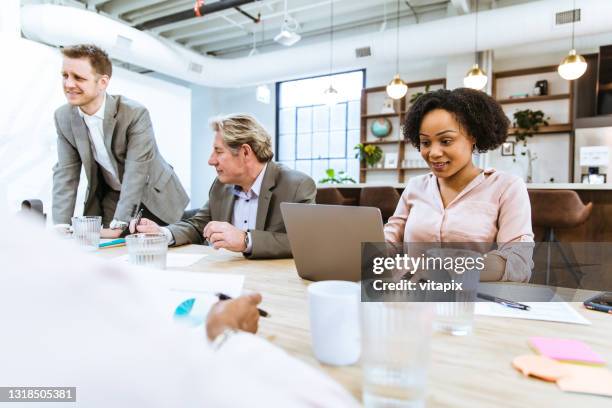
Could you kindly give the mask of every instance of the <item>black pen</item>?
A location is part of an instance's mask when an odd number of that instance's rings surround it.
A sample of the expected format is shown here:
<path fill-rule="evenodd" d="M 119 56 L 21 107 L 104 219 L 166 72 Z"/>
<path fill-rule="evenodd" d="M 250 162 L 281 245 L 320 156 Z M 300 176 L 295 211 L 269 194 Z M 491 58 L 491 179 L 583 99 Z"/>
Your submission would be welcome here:
<path fill-rule="evenodd" d="M 139 224 L 141 220 L 143 214 L 143 210 L 141 207 L 137 214 L 135 218 L 134 217 L 135 221 L 134 229 L 135 227 L 135 232 L 137 232 L 136 228 Z"/>
<path fill-rule="evenodd" d="M 520 303 L 505 299 L 482 293 L 477 293 L 477 297 L 486 300 L 494 302 L 503 305 L 507 307 L 523 310 L 527 311 L 530 310 L 530 306 L 526 305 Z"/>
<path fill-rule="evenodd" d="M 223 293 L 216 293 L 216 296 L 222 301 L 226 300 L 230 300 L 233 298 Z M 270 317 L 270 314 L 264 310 L 257 308 L 258 311 L 260 316 L 265 317 Z"/>

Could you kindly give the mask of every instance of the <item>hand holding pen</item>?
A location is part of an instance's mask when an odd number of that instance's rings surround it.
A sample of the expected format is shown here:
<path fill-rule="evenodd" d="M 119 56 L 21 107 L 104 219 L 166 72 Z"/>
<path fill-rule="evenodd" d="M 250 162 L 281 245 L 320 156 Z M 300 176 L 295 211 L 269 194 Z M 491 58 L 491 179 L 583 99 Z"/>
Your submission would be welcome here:
<path fill-rule="evenodd" d="M 232 300 L 232 297 L 222 293 L 216 293 L 216 295 L 219 299 L 220 301 L 231 300 Z M 259 316 L 264 317 L 268 317 L 270 316 L 268 312 L 259 308 L 257 308 L 257 310 L 259 314 Z"/>
<path fill-rule="evenodd" d="M 207 332 L 209 339 L 213 340 L 224 331 L 228 329 L 239 330 L 253 333 L 257 332 L 260 315 L 261 311 L 258 312 L 257 306 L 262 300 L 260 293 L 250 293 L 252 294 L 243 295 L 235 299 L 218 302 L 211 309 L 208 314 L 206 325 Z M 217 294 L 218 297 L 229 298 L 227 295 Z"/>

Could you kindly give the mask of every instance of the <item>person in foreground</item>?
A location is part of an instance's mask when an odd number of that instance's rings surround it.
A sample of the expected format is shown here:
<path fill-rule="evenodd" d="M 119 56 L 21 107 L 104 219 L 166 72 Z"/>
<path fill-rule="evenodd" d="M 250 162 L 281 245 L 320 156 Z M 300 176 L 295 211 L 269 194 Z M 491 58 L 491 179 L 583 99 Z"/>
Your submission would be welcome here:
<path fill-rule="evenodd" d="M 404 137 L 416 147 L 432 172 L 428 174 L 410 179 L 393 216 L 389 220 L 384 229 L 386 242 L 443 242 L 498 243 L 499 249 L 486 255 L 485 269 L 481 274 L 481 281 L 528 281 L 533 265 L 531 258 L 531 244 L 512 244 L 533 242 L 530 202 L 526 186 L 518 177 L 491 169 L 480 169 L 473 163 L 472 154 L 477 151 L 481 153 L 498 148 L 506 139 L 509 122 L 501 107 L 493 98 L 482 92 L 466 88 L 452 90 L 440 90 L 424 94 L 413 104 L 406 117 L 404 127 Z"/>
<path fill-rule="evenodd" d="M 234 114 L 224 117 L 216 118 L 211 121 L 211 127 L 214 132 L 214 146 L 207 164 L 215 167 L 217 175 L 209 192 L 209 200 L 192 218 L 161 228 L 153 221 L 144 218 L 136 228 L 132 224 L 129 230 L 149 233 L 164 232 L 170 245 L 199 244 L 206 240 L 216 249 L 222 248 L 236 252 L 242 252 L 247 258 L 283 258 L 292 256 L 280 208 L 281 202 L 315 203 L 316 186 L 313 180 L 305 174 L 274 163 L 270 135 L 253 117 L 243 114 Z"/>
<path fill-rule="evenodd" d="M 3 269 L 0 275 L 0 319 L 6 329 L 0 337 L 1 386 L 76 387 L 76 403 L 55 403 L 51 406 L 96 408 L 123 407 L 357 407 L 357 403 L 343 388 L 321 372 L 291 357 L 283 351 L 255 335 L 258 325 L 257 305 L 261 300 L 260 294 L 252 294 L 216 304 L 209 314 L 206 328 L 193 329 L 174 323 L 149 285 L 150 270 L 139 271 L 127 264 L 97 258 L 78 251 L 71 241 L 61 241 L 35 226 L 8 216 L 0 210 L 0 221 L 15 233 L 0 237 L 0 255 L 3 261 Z"/>
<path fill-rule="evenodd" d="M 53 222 L 58 225 L 69 224 L 74 211 L 81 170 L 83 166 L 88 182 L 83 215 L 102 215 L 103 228 L 101 236 L 107 238 L 116 238 L 125 230 L 137 209 L 141 208 L 146 216 L 164 224 L 175 222 L 179 220 L 189 199 L 173 169 L 164 159 L 157 148 L 152 125 L 147 109 L 139 103 L 120 95 L 110 95 L 106 93 L 112 74 L 112 64 L 107 54 L 96 45 L 76 45 L 62 49 L 63 59 L 62 74 L 64 92 L 68 103 L 57 109 L 55 115 L 57 138 L 58 161 L 53 170 Z"/>

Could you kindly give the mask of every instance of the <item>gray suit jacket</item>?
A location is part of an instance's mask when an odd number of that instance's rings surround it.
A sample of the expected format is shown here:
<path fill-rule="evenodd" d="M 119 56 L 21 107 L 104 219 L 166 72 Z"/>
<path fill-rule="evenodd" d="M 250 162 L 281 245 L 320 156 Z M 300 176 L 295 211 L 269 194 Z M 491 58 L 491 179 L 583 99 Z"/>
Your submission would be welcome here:
<path fill-rule="evenodd" d="M 262 183 L 259 197 L 255 231 L 251 231 L 252 245 L 252 253 L 244 255 L 248 258 L 283 258 L 292 257 L 290 246 L 280 208 L 282 202 L 315 203 L 316 189 L 314 181 L 305 174 L 288 168 L 274 162 L 269 162 Z M 203 230 L 206 224 L 211 221 L 222 221 L 231 223 L 235 198 L 233 191 L 234 186 L 223 184 L 215 179 L 209 193 L 209 201 L 198 212 L 195 216 L 187 220 L 168 226 L 174 237 L 176 245 L 203 242 Z"/>
<path fill-rule="evenodd" d="M 162 220 L 170 224 L 179 220 L 189 199 L 173 169 L 163 158 L 159 152 L 155 140 L 151 121 L 147 109 L 138 103 L 121 96 L 112 96 L 107 94 L 103 125 L 104 131 L 104 140 L 112 163 L 122 186 L 114 217 L 116 220 L 129 221 L 134 208 L 141 203 Z M 87 127 L 76 107 L 66 104 L 56 110 L 55 119 L 57 134 L 58 161 L 53 170 L 53 223 L 70 223 L 74 210 L 81 169 L 83 164 L 89 184 L 84 205 L 84 215 L 102 215 L 101 198 L 97 193 L 99 177 L 98 166 L 94 159 Z"/>

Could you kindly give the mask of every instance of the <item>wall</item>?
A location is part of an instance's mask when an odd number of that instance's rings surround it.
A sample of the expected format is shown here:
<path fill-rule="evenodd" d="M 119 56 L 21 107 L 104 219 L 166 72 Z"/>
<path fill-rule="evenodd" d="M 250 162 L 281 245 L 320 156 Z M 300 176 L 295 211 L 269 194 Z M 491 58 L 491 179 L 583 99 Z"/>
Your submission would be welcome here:
<path fill-rule="evenodd" d="M 270 84 L 271 102 L 267 105 L 257 101 L 255 97 L 255 87 L 224 89 L 212 88 L 195 85 L 191 85 L 192 97 L 192 152 L 191 150 L 193 180 L 192 185 L 192 206 L 200 207 L 208 200 L 208 192 L 216 175 L 214 169 L 206 163 L 212 150 L 213 135 L 208 125 L 208 121 L 211 117 L 233 113 L 248 113 L 255 116 L 261 123 L 265 129 L 269 131 L 274 142 L 275 138 L 275 100 L 276 96 L 274 84 Z"/>

